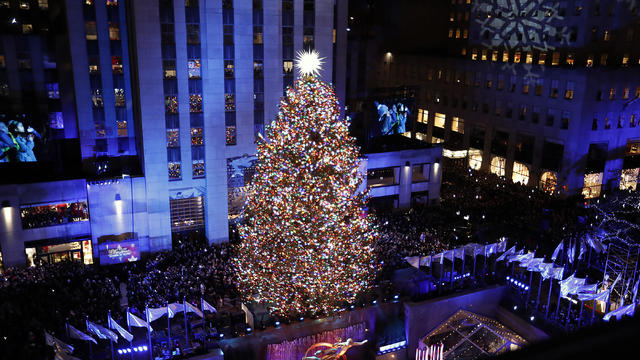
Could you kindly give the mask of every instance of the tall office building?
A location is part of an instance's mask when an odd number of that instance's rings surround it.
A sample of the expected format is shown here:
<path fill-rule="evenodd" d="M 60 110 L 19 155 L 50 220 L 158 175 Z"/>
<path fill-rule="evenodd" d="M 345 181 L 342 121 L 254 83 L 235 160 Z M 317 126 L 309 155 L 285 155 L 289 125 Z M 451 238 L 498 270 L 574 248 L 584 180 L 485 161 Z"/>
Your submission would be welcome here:
<path fill-rule="evenodd" d="M 173 234 L 198 232 L 212 243 L 229 239 L 229 199 L 241 197 L 252 170 L 251 157 L 256 151 L 255 141 L 277 113 L 280 97 L 297 76 L 294 61 L 297 50 L 316 49 L 325 60 L 319 77 L 335 86 L 339 99 L 344 99 L 347 1 L 293 0 L 38 0 L 24 1 L 0 1 L 0 27 L 0 113 L 7 128 L 7 153 L 0 161 L 3 177 L 1 187 L 0 250 L 5 266 L 70 259 L 111 263 L 138 259 L 142 253 L 171 248 Z M 230 174 L 240 168 L 240 181 Z"/>
<path fill-rule="evenodd" d="M 520 0 L 515 1 L 451 0 L 439 11 L 416 11 L 422 22 L 405 19 L 415 27 L 444 20 L 448 23 L 438 31 L 425 31 L 427 47 L 420 55 L 408 55 L 407 40 L 398 42 L 398 52 L 384 42 L 369 78 L 376 78 L 376 87 L 414 86 L 419 88 L 418 112 L 411 136 L 433 143 L 445 142 L 445 157 L 464 157 L 470 167 L 489 171 L 514 181 L 548 190 L 597 197 L 604 188 L 636 188 L 640 166 L 640 130 L 638 123 L 640 112 L 640 27 L 637 4 L 633 1 L 560 1 Z M 410 39 L 420 48 L 421 40 L 417 36 Z"/>

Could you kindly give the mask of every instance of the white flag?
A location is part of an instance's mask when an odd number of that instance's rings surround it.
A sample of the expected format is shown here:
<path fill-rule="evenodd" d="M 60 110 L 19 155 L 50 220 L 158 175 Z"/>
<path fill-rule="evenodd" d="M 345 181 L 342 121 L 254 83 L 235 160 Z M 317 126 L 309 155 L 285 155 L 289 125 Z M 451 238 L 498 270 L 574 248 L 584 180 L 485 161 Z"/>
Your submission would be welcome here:
<path fill-rule="evenodd" d="M 420 266 L 431 267 L 431 263 L 432 261 L 431 256 L 421 256 L 420 259 L 419 264 Z"/>
<path fill-rule="evenodd" d="M 504 239 L 497 244 L 496 253 L 498 253 L 506 251 L 507 247 L 507 240 L 506 238 L 502 238 Z"/>
<path fill-rule="evenodd" d="M 513 254 L 515 254 L 516 248 L 515 244 L 514 246 L 509 249 L 501 255 L 496 259 L 496 262 L 505 260 L 508 257 Z"/>
<path fill-rule="evenodd" d="M 453 250 L 454 254 L 454 258 L 464 259 L 465 251 L 464 247 L 459 247 L 461 248 L 455 249 Z"/>
<path fill-rule="evenodd" d="M 152 331 L 154 330 L 149 326 L 147 322 L 140 318 L 132 314 L 128 311 L 127 312 L 127 323 L 129 326 L 140 327 L 147 327 Z"/>
<path fill-rule="evenodd" d="M 413 256 L 411 257 L 405 257 L 405 259 L 411 266 L 415 268 L 419 268 L 419 263 L 420 257 L 418 256 Z"/>
<path fill-rule="evenodd" d="M 150 322 L 154 321 L 162 317 L 163 316 L 167 315 L 167 307 L 162 307 L 158 308 L 148 308 L 147 311 L 147 321 Z"/>
<path fill-rule="evenodd" d="M 91 341 L 97 344 L 97 341 L 93 338 L 77 329 L 70 324 L 67 323 L 67 328 L 69 337 L 72 338 L 85 341 Z"/>
<path fill-rule="evenodd" d="M 199 317 L 204 318 L 204 314 L 195 306 L 185 301 L 186 311 L 187 312 L 192 312 L 198 315 Z"/>
<path fill-rule="evenodd" d="M 45 332 L 45 341 L 48 346 L 52 346 L 57 351 L 59 351 L 69 353 L 73 352 L 74 348 L 73 346 L 65 343 L 51 335 L 46 331 Z"/>
<path fill-rule="evenodd" d="M 168 305 L 168 309 L 169 317 L 172 318 L 178 313 L 184 311 L 184 305 L 181 303 L 172 303 Z"/>
<path fill-rule="evenodd" d="M 563 248 L 563 241 L 561 241 L 556 248 L 553 253 L 551 257 L 552 261 L 554 261 L 556 260 L 559 253 Z"/>
<path fill-rule="evenodd" d="M 211 305 L 203 299 L 201 299 L 201 305 L 202 311 L 209 311 L 215 313 L 217 313 L 217 310 Z"/>
<path fill-rule="evenodd" d="M 117 331 L 120 335 L 121 336 L 128 341 L 131 342 L 133 338 L 133 335 L 121 326 L 114 320 L 112 319 L 110 315 L 108 317 L 108 327 Z"/>
<path fill-rule="evenodd" d="M 102 326 L 87 320 L 86 322 L 87 330 L 97 336 L 101 339 L 109 339 L 113 341 L 117 342 L 118 338 L 117 334 L 116 334 L 112 331 Z"/>
<path fill-rule="evenodd" d="M 604 315 L 603 320 L 605 321 L 609 321 L 611 317 L 615 316 L 617 320 L 620 320 L 624 315 L 628 315 L 632 316 L 634 314 L 636 305 L 637 304 L 633 303 L 626 306 L 619 307 L 617 310 L 611 311 Z"/>

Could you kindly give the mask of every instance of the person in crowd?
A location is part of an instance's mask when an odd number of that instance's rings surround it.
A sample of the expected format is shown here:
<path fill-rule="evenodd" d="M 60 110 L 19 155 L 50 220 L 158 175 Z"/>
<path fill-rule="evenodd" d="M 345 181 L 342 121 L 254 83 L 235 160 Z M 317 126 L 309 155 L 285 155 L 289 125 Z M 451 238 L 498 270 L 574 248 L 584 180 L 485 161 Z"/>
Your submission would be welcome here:
<path fill-rule="evenodd" d="M 0 163 L 5 162 L 9 162 L 10 158 L 16 156 L 17 151 L 19 147 L 14 137 L 9 130 L 7 126 L 4 122 L 0 122 Z"/>
<path fill-rule="evenodd" d="M 34 138 L 41 138 L 40 134 L 30 126 L 25 130 L 23 123 L 21 121 L 11 120 L 9 123 L 9 130 L 13 135 L 19 147 L 17 153 L 17 162 L 33 162 L 37 161 L 33 150 L 35 145 Z"/>

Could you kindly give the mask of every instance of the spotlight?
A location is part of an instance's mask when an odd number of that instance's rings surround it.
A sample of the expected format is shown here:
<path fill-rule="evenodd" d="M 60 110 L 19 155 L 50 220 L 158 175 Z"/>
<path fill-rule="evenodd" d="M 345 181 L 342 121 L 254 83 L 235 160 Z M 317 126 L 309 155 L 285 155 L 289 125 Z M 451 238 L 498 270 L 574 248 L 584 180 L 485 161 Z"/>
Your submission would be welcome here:
<path fill-rule="evenodd" d="M 350 305 L 350 309 L 354 309 L 356 307 L 354 305 Z"/>
<path fill-rule="evenodd" d="M 252 330 L 251 327 L 247 327 L 246 330 L 247 333 L 251 333 Z"/>
<path fill-rule="evenodd" d="M 117 351 L 119 355 L 122 355 L 122 351 L 123 350 L 119 349 Z"/>
<path fill-rule="evenodd" d="M 394 294 L 394 299 L 397 300 L 399 299 L 399 295 L 397 293 L 395 296 Z"/>
<path fill-rule="evenodd" d="M 145 351 L 149 350 L 148 349 L 148 348 L 145 344 L 143 347 L 144 352 Z"/>
<path fill-rule="evenodd" d="M 219 336 L 220 338 L 224 338 L 224 334 L 222 333 L 220 333 Z"/>
<path fill-rule="evenodd" d="M 134 352 L 138 352 L 138 348 L 136 347 L 134 347 L 133 350 Z"/>
<path fill-rule="evenodd" d="M 373 303 L 375 306 L 377 304 L 377 300 L 374 300 Z"/>
<path fill-rule="evenodd" d="M 533 317 L 532 315 L 530 318 L 530 321 L 534 321 L 535 319 L 534 315 Z"/>
<path fill-rule="evenodd" d="M 518 306 L 516 305 L 514 305 L 513 309 L 514 311 L 517 310 Z"/>
<path fill-rule="evenodd" d="M 301 317 L 300 316 L 299 321 L 303 322 L 301 321 L 304 321 L 304 317 Z"/>
<path fill-rule="evenodd" d="M 276 327 L 279 327 L 280 326 L 280 322 L 278 321 L 276 321 L 275 324 Z"/>

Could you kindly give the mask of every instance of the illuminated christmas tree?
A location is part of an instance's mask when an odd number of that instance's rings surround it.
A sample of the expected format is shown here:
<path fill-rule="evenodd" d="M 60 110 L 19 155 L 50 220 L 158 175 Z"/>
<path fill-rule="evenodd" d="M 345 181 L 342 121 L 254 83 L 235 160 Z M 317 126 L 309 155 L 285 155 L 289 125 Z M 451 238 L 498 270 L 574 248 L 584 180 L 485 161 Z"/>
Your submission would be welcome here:
<path fill-rule="evenodd" d="M 367 193 L 358 191 L 364 177 L 359 170 L 360 163 L 358 149 L 348 132 L 349 120 L 339 117 L 338 102 L 332 87 L 316 78 L 321 62 L 317 52 L 299 53 L 296 64 L 301 76 L 287 91 L 280 104 L 280 111 L 276 119 L 267 129 L 266 138 L 258 142 L 258 161 L 255 174 L 247 194 L 244 212 L 244 224 L 239 227 L 241 241 L 234 259 L 240 289 L 245 299 L 263 302 L 273 313 L 285 316 L 331 313 L 346 303 L 353 302 L 358 294 L 369 288 L 377 269 L 373 248 L 378 233 L 373 223 L 373 215 L 365 215 Z"/>

